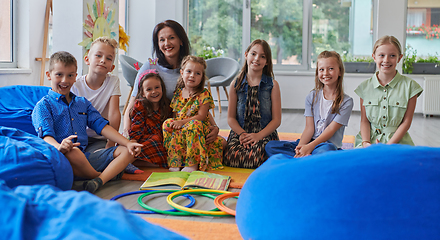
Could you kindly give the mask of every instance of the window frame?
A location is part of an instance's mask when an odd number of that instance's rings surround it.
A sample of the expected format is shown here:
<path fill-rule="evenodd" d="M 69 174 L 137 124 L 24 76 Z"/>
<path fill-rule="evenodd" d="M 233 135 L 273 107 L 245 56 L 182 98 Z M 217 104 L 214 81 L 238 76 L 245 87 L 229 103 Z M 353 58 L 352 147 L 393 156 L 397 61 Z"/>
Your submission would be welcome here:
<path fill-rule="evenodd" d="M 303 60 L 300 65 L 285 65 L 277 64 L 273 66 L 274 71 L 290 72 L 301 71 L 307 72 L 314 71 L 315 68 L 311 66 L 312 43 L 313 39 L 312 32 L 313 4 L 313 0 L 303 0 L 303 17 L 302 40 L 302 58 Z M 251 0 L 242 0 L 243 4 L 242 48 L 242 54 L 251 42 L 251 4 Z M 189 0 L 185 0 L 185 9 L 183 9 L 184 15 L 183 20 L 188 33 L 188 13 Z M 377 26 L 374 23 L 376 20 L 377 13 L 375 8 L 376 0 L 372 1 L 373 15 L 373 26 Z M 375 32 L 373 28 L 373 40 Z"/>
<path fill-rule="evenodd" d="M 11 53 L 12 61 L 10 62 L 0 62 L 0 68 L 17 68 L 17 41 L 16 36 L 17 28 L 16 30 L 17 23 L 16 25 L 17 20 L 16 13 L 16 0 L 10 0 L 11 22 L 11 30 L 12 34 L 11 38 L 11 47 L 12 55 Z"/>

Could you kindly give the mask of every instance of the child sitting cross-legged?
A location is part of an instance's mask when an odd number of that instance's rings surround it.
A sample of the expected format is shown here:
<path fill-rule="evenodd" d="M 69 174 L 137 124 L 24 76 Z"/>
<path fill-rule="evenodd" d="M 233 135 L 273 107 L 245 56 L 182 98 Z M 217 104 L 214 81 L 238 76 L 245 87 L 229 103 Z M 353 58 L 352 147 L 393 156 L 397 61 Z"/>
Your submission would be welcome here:
<path fill-rule="evenodd" d="M 141 75 L 137 93 L 135 103 L 133 108 L 130 112 L 130 116 L 132 124 L 129 133 L 130 140 L 135 140 L 143 145 L 141 152 L 137 158 L 145 163 L 151 163 L 166 168 L 167 166 L 167 152 L 164 146 L 163 141 L 162 125 L 165 120 L 171 116 L 172 111 L 170 107 L 170 100 L 165 96 L 166 90 L 165 83 L 155 69 L 145 71 L 142 76 Z"/>
<path fill-rule="evenodd" d="M 116 51 L 118 47 L 116 40 L 106 37 L 99 37 L 92 42 L 90 49 L 84 57 L 84 61 L 88 66 L 88 73 L 82 76 L 78 76 L 74 85 L 72 86 L 71 91 L 77 96 L 84 97 L 91 102 L 93 107 L 106 119 L 109 120 L 109 125 L 118 131 L 121 121 L 121 115 L 119 107 L 119 99 L 121 94 L 119 76 L 111 74 L 115 67 L 114 63 L 116 56 Z M 115 146 L 115 143 L 98 134 L 90 128 L 87 128 L 88 141 L 88 145 L 85 151 L 92 153 L 100 149 Z M 126 173 L 142 173 L 142 171 L 130 163 L 125 170 Z"/>
<path fill-rule="evenodd" d="M 191 172 L 199 169 L 204 170 L 223 168 L 222 161 L 223 146 L 221 137 L 217 136 L 216 140 L 210 144 L 206 144 L 206 136 L 209 130 L 211 123 L 208 118 L 208 110 L 214 107 L 212 96 L 209 91 L 204 88 L 206 79 L 205 70 L 207 65 L 203 58 L 194 56 L 186 56 L 182 62 L 180 71 L 181 75 L 178 80 L 173 98 L 171 104 L 174 118 L 166 120 L 163 124 L 164 145 L 167 150 L 168 156 L 168 165 L 170 171 L 182 171 Z"/>
<path fill-rule="evenodd" d="M 90 179 L 83 184 L 84 189 L 92 193 L 96 192 L 101 186 L 113 178 L 119 179 L 127 165 L 134 161 L 135 157 L 140 151 L 141 144 L 128 140 L 109 125 L 107 120 L 102 117 L 99 113 L 86 98 L 77 96 L 69 91 L 75 82 L 77 74 L 77 62 L 74 56 L 67 52 L 56 52 L 50 57 L 49 64 L 49 70 L 46 75 L 51 84 L 51 91 L 37 103 L 32 114 L 32 121 L 35 129 L 40 137 L 63 153 L 69 161 L 72 167 L 75 176 Z M 91 153 L 85 153 L 88 143 L 88 139 L 86 131 L 87 126 L 110 140 L 119 144 L 121 146 L 104 149 Z"/>

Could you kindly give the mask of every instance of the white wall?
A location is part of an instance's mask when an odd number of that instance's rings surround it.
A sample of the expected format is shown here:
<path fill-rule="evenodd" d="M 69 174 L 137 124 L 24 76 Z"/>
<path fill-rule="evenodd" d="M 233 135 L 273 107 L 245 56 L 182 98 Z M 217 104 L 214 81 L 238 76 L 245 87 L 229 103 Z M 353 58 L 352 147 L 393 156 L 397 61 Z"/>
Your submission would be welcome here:
<path fill-rule="evenodd" d="M 17 43 L 18 47 L 17 50 L 18 68 L 12 69 L 0 69 L 0 87 L 19 84 L 22 85 L 38 85 L 40 81 L 40 70 L 41 62 L 34 61 L 36 57 L 41 57 L 43 39 L 42 34 L 44 31 L 44 20 L 46 0 L 22 0 L 16 1 L 17 5 L 17 15 L 19 16 L 17 20 L 18 30 L 17 35 Z"/>
<path fill-rule="evenodd" d="M 0 70 L 0 86 L 20 84 L 39 85 L 39 62 L 35 62 L 35 57 L 41 57 L 45 6 L 46 0 L 18 0 L 18 12 L 19 16 L 18 49 L 19 65 L 21 72 L 15 74 L 16 70 Z M 128 55 L 142 62 L 146 62 L 152 53 L 151 38 L 153 29 L 156 24 L 167 19 L 173 19 L 183 24 L 184 6 L 183 0 L 130 0 L 128 11 L 128 24 L 127 31 L 131 38 Z M 398 0 L 377 0 L 375 10 L 378 15 L 378 20 L 375 24 L 375 40 L 384 35 L 393 35 L 402 40 L 402 46 L 405 38 L 405 24 L 401 23 L 406 21 L 406 1 Z M 275 76 L 281 87 L 282 101 L 282 107 L 292 109 L 303 109 L 305 96 L 313 88 L 314 72 L 290 72 L 276 71 Z M 83 10 L 75 0 L 75 4 L 60 0 L 54 0 L 54 7 L 61 3 L 71 5 L 68 12 L 58 12 L 62 18 L 54 23 L 54 28 L 64 27 L 75 33 L 82 30 L 77 27 L 71 28 L 69 19 L 73 18 L 77 19 L 79 9 Z M 364 80 L 372 76 L 368 74 L 345 74 L 345 92 L 354 98 L 355 102 L 354 110 L 359 110 L 359 99 L 354 92 L 355 88 Z M 69 39 L 69 35 L 57 36 L 54 32 L 54 50 L 68 49 L 76 48 L 81 40 Z M 121 80 L 121 106 L 125 103 L 128 95 L 129 89 L 120 71 L 119 76 Z M 419 75 L 410 76 L 423 86 L 423 76 Z M 421 112 L 422 97 L 419 97 L 415 112 Z M 223 92 L 220 98 L 225 99 Z M 54 11 L 54 18 L 58 15 Z M 217 95 L 214 90 L 213 97 Z M 389 9 L 393 9 L 391 15 Z M 228 103 L 223 103 L 224 107 Z"/>

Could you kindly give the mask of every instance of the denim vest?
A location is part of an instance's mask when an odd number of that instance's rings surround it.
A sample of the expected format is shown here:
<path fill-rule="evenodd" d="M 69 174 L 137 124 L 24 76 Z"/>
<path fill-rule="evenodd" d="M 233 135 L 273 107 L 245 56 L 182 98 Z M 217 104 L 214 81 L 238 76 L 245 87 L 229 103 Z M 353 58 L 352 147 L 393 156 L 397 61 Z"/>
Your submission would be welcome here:
<path fill-rule="evenodd" d="M 258 93 L 258 99 L 260 106 L 260 116 L 261 114 L 260 125 L 261 129 L 265 128 L 272 119 L 272 111 L 271 94 L 273 86 L 273 82 L 272 77 L 263 74 L 260 83 L 258 87 L 259 88 Z M 241 127 L 244 128 L 245 111 L 248 93 L 248 86 L 249 86 L 245 77 L 242 82 L 242 86 L 237 92 L 237 111 L 236 118 Z"/>

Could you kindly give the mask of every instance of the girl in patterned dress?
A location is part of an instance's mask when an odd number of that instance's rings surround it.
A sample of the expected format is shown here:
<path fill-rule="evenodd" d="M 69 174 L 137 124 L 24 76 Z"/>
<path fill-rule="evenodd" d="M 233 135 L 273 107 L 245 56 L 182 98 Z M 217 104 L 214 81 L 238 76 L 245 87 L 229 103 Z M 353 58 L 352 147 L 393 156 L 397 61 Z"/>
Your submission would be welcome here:
<path fill-rule="evenodd" d="M 271 140 L 279 140 L 278 135 L 276 130 L 281 122 L 281 101 L 279 85 L 273 78 L 273 72 L 272 57 L 270 47 L 266 41 L 258 39 L 252 42 L 245 52 L 245 62 L 238 77 L 231 83 L 230 87 L 228 113 L 228 123 L 231 128 L 224 158 L 224 164 L 231 167 L 252 168 L 257 168 L 267 159 L 264 148 L 267 142 Z"/>
<path fill-rule="evenodd" d="M 143 76 L 141 76 L 135 103 L 130 115 L 132 123 L 129 133 L 130 140 L 135 140 L 143 145 L 141 152 L 138 156 L 137 160 L 147 161 L 165 168 L 167 167 L 167 153 L 164 147 L 163 142 L 162 125 L 165 119 L 171 116 L 171 110 L 169 106 L 170 101 L 166 96 L 166 87 L 160 75 L 154 70 L 150 70 L 145 72 Z"/>
<path fill-rule="evenodd" d="M 181 74 L 178 80 L 173 98 L 171 102 L 171 106 L 173 113 L 173 118 L 165 121 L 163 125 L 164 144 L 168 154 L 168 165 L 170 171 L 184 171 L 191 172 L 199 169 L 203 170 L 223 168 L 222 163 L 222 138 L 218 136 L 215 141 L 207 146 L 205 137 L 209 131 L 210 122 L 208 118 L 208 110 L 214 107 L 213 99 L 209 91 L 204 88 L 206 76 L 205 75 L 206 63 L 202 57 L 188 56 L 183 59 L 180 72 Z"/>

